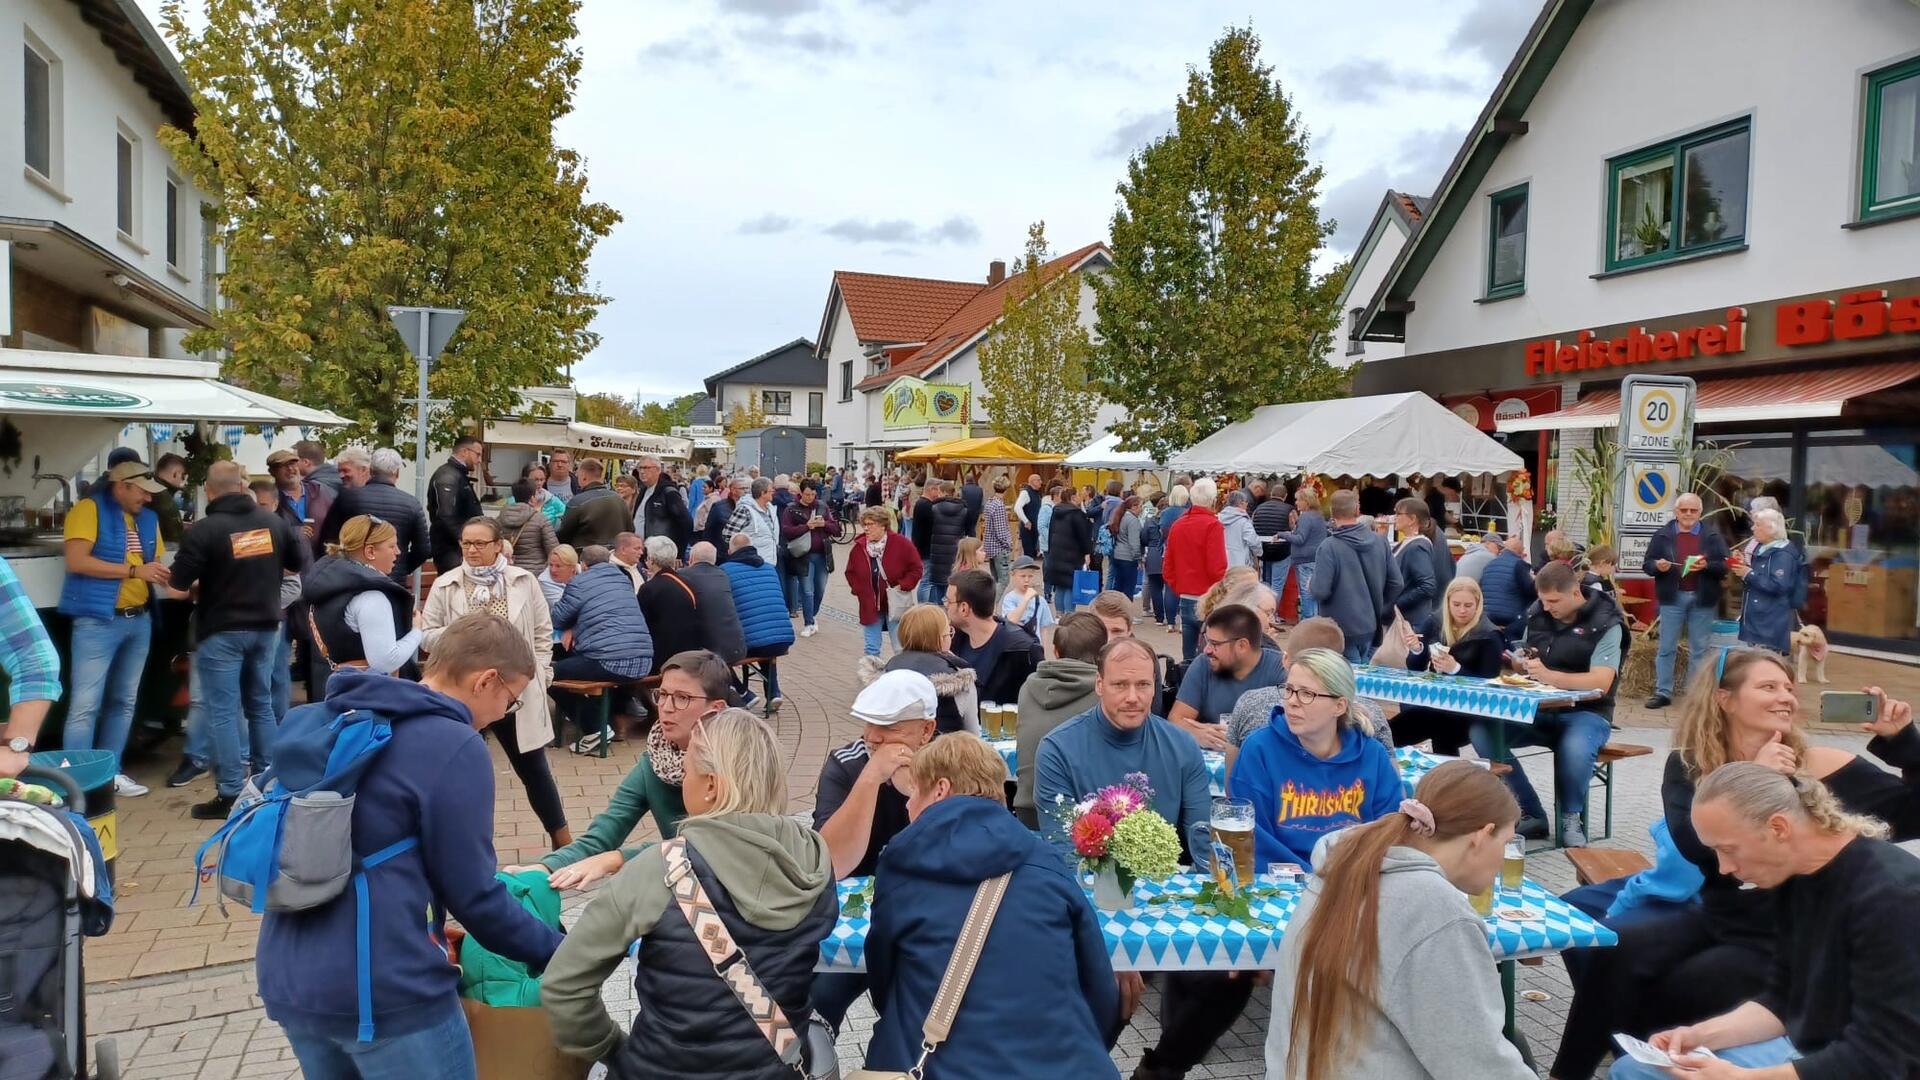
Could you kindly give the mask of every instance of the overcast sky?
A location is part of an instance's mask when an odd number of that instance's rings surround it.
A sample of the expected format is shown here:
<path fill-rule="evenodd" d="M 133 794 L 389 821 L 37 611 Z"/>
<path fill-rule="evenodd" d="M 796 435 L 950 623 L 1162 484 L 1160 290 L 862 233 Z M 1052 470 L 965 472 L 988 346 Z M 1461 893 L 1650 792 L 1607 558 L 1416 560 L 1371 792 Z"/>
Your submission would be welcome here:
<path fill-rule="evenodd" d="M 1312 135 L 1313 155 L 1325 165 L 1324 212 L 1341 223 L 1335 248 L 1350 250 L 1388 186 L 1428 195 L 1540 6 L 1540 0 L 1354 0 L 1333 4 L 1192 0 L 1180 4 L 1007 0 L 586 0 L 579 18 L 584 64 L 575 113 L 560 123 L 559 139 L 584 154 L 593 197 L 610 203 L 625 219 L 595 251 L 591 279 L 611 299 L 594 324 L 603 342 L 573 373 L 583 389 L 667 396 L 700 388 L 702 377 L 818 329 L 834 269 L 979 280 L 992 259 L 1016 256 L 1031 220 L 1044 219 L 1056 251 L 1105 238 L 1128 153 L 1167 129 L 1187 73 L 1227 25 L 1251 25 Z M 156 22 L 162 0 L 138 0 Z"/>

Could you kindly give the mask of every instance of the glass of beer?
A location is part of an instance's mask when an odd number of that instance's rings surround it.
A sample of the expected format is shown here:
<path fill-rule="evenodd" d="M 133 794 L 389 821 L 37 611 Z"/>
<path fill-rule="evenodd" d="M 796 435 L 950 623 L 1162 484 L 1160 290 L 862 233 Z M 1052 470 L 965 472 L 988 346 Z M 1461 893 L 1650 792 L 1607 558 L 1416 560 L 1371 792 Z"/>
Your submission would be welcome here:
<path fill-rule="evenodd" d="M 1494 882 L 1490 881 L 1486 888 L 1470 896 L 1470 901 L 1473 911 L 1484 918 L 1493 915 L 1493 904 Z"/>
<path fill-rule="evenodd" d="M 1001 705 L 1000 721 L 1004 737 L 1013 738 L 1017 736 L 1018 714 L 1017 703 L 1007 703 Z"/>
<path fill-rule="evenodd" d="M 983 702 L 979 705 L 983 734 L 990 739 L 1002 738 L 1001 705 L 991 702 Z"/>
<path fill-rule="evenodd" d="M 1515 893 L 1521 892 L 1524 878 L 1525 852 L 1525 840 L 1521 837 L 1515 836 L 1506 843 L 1500 878 L 1500 885 L 1503 890 Z"/>
<path fill-rule="evenodd" d="M 1250 800 L 1215 796 L 1211 804 L 1210 824 L 1215 838 L 1233 852 L 1237 877 L 1242 882 L 1251 883 L 1255 878 L 1254 855 L 1254 809 Z"/>

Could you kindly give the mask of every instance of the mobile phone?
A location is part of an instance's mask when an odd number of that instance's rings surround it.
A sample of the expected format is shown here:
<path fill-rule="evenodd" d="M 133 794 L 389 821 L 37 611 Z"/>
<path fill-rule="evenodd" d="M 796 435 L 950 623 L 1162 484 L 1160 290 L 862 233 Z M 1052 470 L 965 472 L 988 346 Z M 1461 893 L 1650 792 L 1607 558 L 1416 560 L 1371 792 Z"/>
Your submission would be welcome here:
<path fill-rule="evenodd" d="M 1821 695 L 1821 719 L 1823 723 L 1850 725 L 1856 726 L 1873 722 L 1876 718 L 1876 702 L 1873 696 L 1864 692 L 1824 691 Z"/>

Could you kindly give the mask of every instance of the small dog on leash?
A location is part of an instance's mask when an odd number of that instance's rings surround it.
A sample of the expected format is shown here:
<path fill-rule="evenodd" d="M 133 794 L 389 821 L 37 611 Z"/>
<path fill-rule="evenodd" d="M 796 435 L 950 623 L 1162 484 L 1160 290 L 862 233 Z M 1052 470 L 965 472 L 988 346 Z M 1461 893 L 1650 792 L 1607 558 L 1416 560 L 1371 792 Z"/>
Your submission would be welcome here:
<path fill-rule="evenodd" d="M 1796 662 L 1797 680 L 1802 683 L 1808 682 L 1810 669 L 1813 677 L 1811 681 L 1823 684 L 1830 682 L 1824 669 L 1828 651 L 1828 643 L 1822 630 L 1818 625 L 1806 624 L 1795 630 L 1790 639 Z"/>

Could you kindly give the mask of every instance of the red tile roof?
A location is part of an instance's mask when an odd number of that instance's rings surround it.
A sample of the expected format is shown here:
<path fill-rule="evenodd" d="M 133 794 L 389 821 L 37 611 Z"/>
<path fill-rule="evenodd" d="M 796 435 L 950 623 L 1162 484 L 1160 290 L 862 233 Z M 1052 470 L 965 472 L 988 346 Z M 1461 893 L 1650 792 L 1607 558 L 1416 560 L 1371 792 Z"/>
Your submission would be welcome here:
<path fill-rule="evenodd" d="M 904 359 L 894 361 L 886 371 L 867 377 L 856 384 L 856 389 L 867 390 L 882 386 L 903 375 L 919 375 L 934 367 L 970 342 L 1002 316 L 1008 290 L 1022 286 L 1023 278 L 1016 273 L 999 284 L 982 288 L 923 338 L 927 344 Z M 1040 271 L 1044 281 L 1079 265 L 1096 252 L 1106 254 L 1105 243 L 1094 243 L 1058 257 L 1045 264 Z"/>
<path fill-rule="evenodd" d="M 847 308 L 860 342 L 924 342 L 941 323 L 987 286 L 983 283 L 835 271 L 834 284 Z"/>

